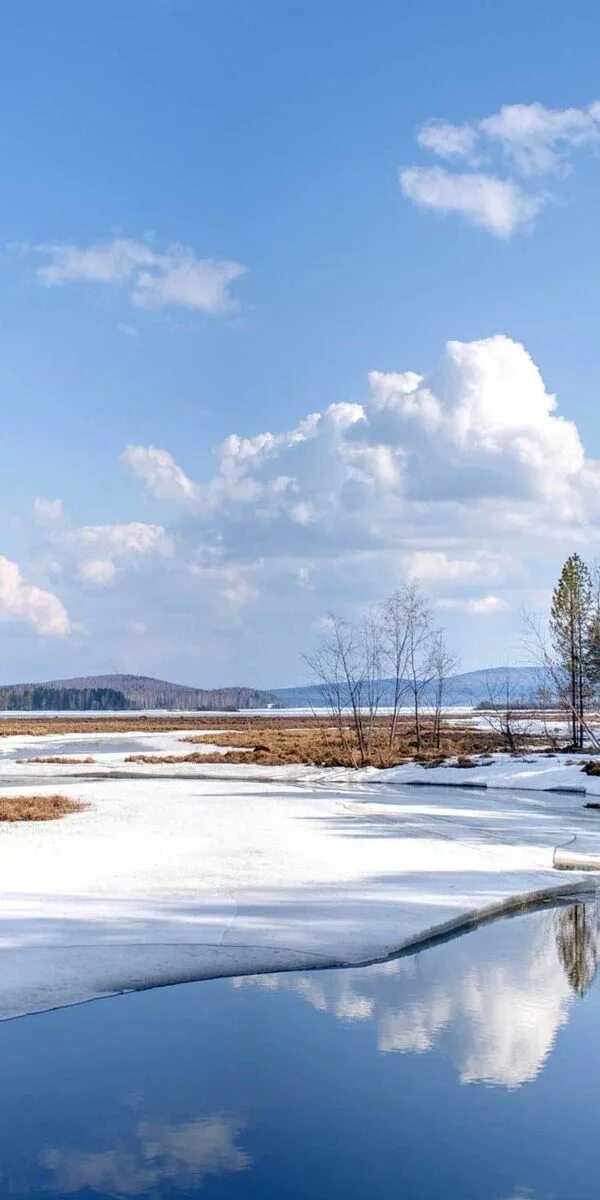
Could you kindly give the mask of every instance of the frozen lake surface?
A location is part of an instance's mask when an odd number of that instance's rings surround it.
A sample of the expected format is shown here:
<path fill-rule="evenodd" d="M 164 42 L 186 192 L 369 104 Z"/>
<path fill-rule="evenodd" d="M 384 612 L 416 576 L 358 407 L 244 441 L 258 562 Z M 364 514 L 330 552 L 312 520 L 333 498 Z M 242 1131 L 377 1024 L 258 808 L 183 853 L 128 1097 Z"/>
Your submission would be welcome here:
<path fill-rule="evenodd" d="M 1 1192 L 15 1200 L 40 1194 L 49 1200 L 139 1197 L 269 1200 L 389 1200 L 542 1200 L 595 1200 L 598 1193 L 597 1113 L 600 1072 L 600 987 L 597 977 L 600 910 L 596 901 L 579 902 L 499 922 L 413 955 L 373 967 L 214 980 L 114 998 L 0 1024 L 0 1152 Z"/>

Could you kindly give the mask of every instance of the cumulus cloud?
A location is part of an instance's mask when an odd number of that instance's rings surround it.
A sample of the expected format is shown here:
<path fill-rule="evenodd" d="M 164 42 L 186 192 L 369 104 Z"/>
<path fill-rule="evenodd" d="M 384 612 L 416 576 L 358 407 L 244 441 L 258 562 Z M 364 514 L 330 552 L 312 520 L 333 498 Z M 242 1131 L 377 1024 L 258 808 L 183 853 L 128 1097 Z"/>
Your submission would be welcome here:
<path fill-rule="evenodd" d="M 190 502 L 195 499 L 198 493 L 198 487 L 175 461 L 169 451 L 151 446 L 129 445 L 121 456 L 121 460 L 126 469 L 142 481 L 150 493 L 160 499 Z"/>
<path fill-rule="evenodd" d="M 374 372 L 370 375 L 373 407 L 387 420 L 389 432 L 405 439 L 421 469 L 412 482 L 415 493 L 431 498 L 434 494 L 458 497 L 493 495 L 543 497 L 566 495 L 570 484 L 584 469 L 584 453 L 575 424 L 556 415 L 556 397 L 547 391 L 541 373 L 523 346 L 504 336 L 500 335 L 469 343 L 448 342 L 439 369 L 429 378 Z"/>
<path fill-rule="evenodd" d="M 191 248 L 175 243 L 161 253 L 147 243 L 125 238 L 116 238 L 111 241 L 83 247 L 68 243 L 48 243 L 24 248 L 29 252 L 40 256 L 47 261 L 37 269 L 37 277 L 45 286 L 53 287 L 80 282 L 129 287 L 130 300 L 136 307 L 158 309 L 168 307 L 177 307 L 218 315 L 235 307 L 229 289 L 230 284 L 244 274 L 246 267 L 233 261 L 199 257 Z"/>
<path fill-rule="evenodd" d="M 69 531 L 66 538 L 66 544 L 75 555 L 77 563 L 75 573 L 78 579 L 84 583 L 96 587 L 105 587 L 115 583 L 117 576 L 117 567 L 134 566 L 147 556 L 152 555 L 170 557 L 174 551 L 172 539 L 163 526 L 136 522 L 120 524 L 84 526 Z"/>
<path fill-rule="evenodd" d="M 363 556 L 398 551 L 405 576 L 418 576 L 427 584 L 457 588 L 502 582 L 515 567 L 507 539 L 547 529 L 552 533 L 589 521 L 597 493 L 595 464 L 586 462 L 576 426 L 558 413 L 556 397 L 547 389 L 539 369 L 521 344 L 501 335 L 468 343 L 448 342 L 438 367 L 425 377 L 417 372 L 371 372 L 364 403 L 334 403 L 320 413 L 311 413 L 286 432 L 264 432 L 251 437 L 229 436 L 218 449 L 218 468 L 212 479 L 193 482 L 165 449 L 134 447 L 125 453 L 125 463 L 159 498 L 178 499 L 185 505 L 188 537 L 194 529 L 199 543 L 225 565 L 260 556 L 265 561 L 286 559 L 297 583 L 299 565 L 314 583 L 316 563 L 334 560 L 339 579 L 352 588 L 351 559 L 362 555 L 365 571 L 381 570 Z M 91 557 L 113 557 L 95 552 Z"/>
<path fill-rule="evenodd" d="M 69 633 L 71 627 L 67 611 L 58 597 L 51 592 L 24 583 L 19 566 L 14 562 L 0 555 L 0 621 L 22 621 L 30 625 L 39 633 L 52 636 L 64 636 Z"/>
<path fill-rule="evenodd" d="M 217 449 L 213 475 L 190 474 L 164 447 L 133 446 L 124 453 L 124 466 L 158 501 L 177 505 L 170 515 L 171 525 L 130 522 L 72 527 L 62 522 L 41 522 L 36 526 L 35 571 L 59 561 L 68 587 L 81 583 L 88 626 L 96 591 L 112 587 L 123 612 L 122 631 L 139 618 L 141 586 L 148 643 L 157 647 L 172 636 L 175 655 L 187 654 L 199 627 L 207 632 L 199 654 L 222 654 L 221 669 L 228 672 L 256 654 L 254 635 L 278 639 L 278 654 L 290 682 L 297 672 L 297 651 L 307 646 L 321 614 L 341 606 L 348 615 L 418 576 L 447 617 L 450 636 L 468 656 L 473 650 L 461 641 L 465 613 L 481 617 L 480 659 L 492 663 L 499 648 L 485 645 L 485 630 L 507 611 L 506 630 L 522 605 L 535 606 L 533 594 L 551 586 L 557 562 L 577 544 L 592 557 L 600 528 L 600 464 L 586 459 L 576 426 L 560 414 L 557 400 L 524 346 L 502 335 L 471 342 L 449 341 L 433 370 L 404 370 L 371 372 L 361 402 L 334 402 L 284 428 L 227 437 Z"/>
<path fill-rule="evenodd" d="M 106 586 L 112 584 L 116 578 L 117 570 L 114 562 L 110 559 L 89 559 L 82 562 L 79 566 L 78 573 L 79 578 L 85 583 L 89 583 L 95 586 Z"/>
<path fill-rule="evenodd" d="M 505 237 L 530 226 L 549 198 L 547 191 L 525 189 L 514 175 L 529 181 L 545 176 L 565 174 L 569 170 L 573 153 L 580 148 L 594 146 L 600 141 L 600 101 L 595 101 L 585 108 L 550 109 L 539 103 L 505 105 L 487 117 L 470 123 L 456 124 L 443 120 L 428 121 L 417 131 L 417 141 L 422 148 L 447 161 L 463 160 L 473 168 L 486 164 L 494 168 L 491 173 L 473 169 L 464 173 L 450 172 L 440 167 L 409 167 L 399 173 L 403 194 L 419 205 L 445 213 L 456 212 L 495 235 Z M 499 177 L 498 169 L 508 169 L 512 174 L 510 178 Z"/>
<path fill-rule="evenodd" d="M 403 194 L 418 205 L 443 214 L 458 213 L 474 224 L 499 237 L 508 237 L 518 230 L 528 226 L 539 211 L 543 202 L 541 197 L 527 195 L 517 183 L 488 174 L 478 172 L 456 173 L 450 172 L 439 166 L 429 167 L 412 167 L 401 170 L 399 178 Z"/>
<path fill-rule="evenodd" d="M 70 539 L 75 545 L 101 554 L 107 557 L 120 559 L 133 558 L 153 552 L 168 555 L 172 550 L 172 541 L 163 526 L 138 522 L 131 523 L 83 526 L 71 532 Z"/>

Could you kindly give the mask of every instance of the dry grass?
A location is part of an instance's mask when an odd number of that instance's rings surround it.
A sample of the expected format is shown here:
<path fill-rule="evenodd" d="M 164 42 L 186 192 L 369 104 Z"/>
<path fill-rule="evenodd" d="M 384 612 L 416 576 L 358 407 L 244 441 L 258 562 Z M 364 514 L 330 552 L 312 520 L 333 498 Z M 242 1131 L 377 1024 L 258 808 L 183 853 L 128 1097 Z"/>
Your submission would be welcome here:
<path fill-rule="evenodd" d="M 87 806 L 83 802 L 58 794 L 52 795 L 14 796 L 6 796 L 0 795 L 0 822 L 46 821 L 58 819 L 68 814 L 83 811 Z"/>
<path fill-rule="evenodd" d="M 65 717 L 51 718 L 47 716 L 20 718 L 0 717 L 0 737 L 20 735 L 38 737 L 49 735 L 111 733 L 137 733 L 191 731 L 206 729 L 235 727 L 237 721 L 246 721 L 243 717 L 201 714 L 197 716 L 171 714 L 163 717 L 138 715 L 134 717 Z"/>
<path fill-rule="evenodd" d="M 225 756 L 213 752 L 176 755 L 134 754 L 125 760 L 134 763 L 160 764 L 225 762 L 234 764 L 277 765 L 300 764 L 320 766 L 356 766 L 359 761 L 358 749 L 350 726 L 344 729 L 343 736 L 334 727 L 313 718 L 303 720 L 250 718 L 246 721 L 238 720 L 233 728 L 217 733 L 202 733 L 183 738 L 184 742 L 194 745 L 215 744 L 229 750 Z M 455 765 L 476 766 L 470 755 L 492 753 L 499 745 L 493 734 L 454 724 L 445 729 L 440 747 L 431 745 L 431 731 L 425 724 L 423 745 L 417 754 L 411 721 L 402 719 L 394 746 L 389 746 L 387 724 L 383 720 L 378 723 L 370 756 L 371 765 L 385 767 L 415 761 L 427 766 L 436 766 L 452 757 Z"/>
<path fill-rule="evenodd" d="M 41 737 L 47 734 L 145 733 L 154 732 L 188 734 L 182 740 L 194 744 L 212 743 L 231 751 L 225 756 L 209 751 L 204 755 L 188 753 L 180 755 L 136 754 L 125 759 L 129 763 L 172 764 L 180 762 L 209 764 L 226 761 L 230 763 L 270 765 L 302 764 L 324 766 L 358 766 L 359 758 L 356 742 L 349 725 L 342 738 L 325 715 L 294 717 L 275 715 L 258 716 L 209 714 L 204 713 L 192 716 L 173 714 L 167 716 L 103 717 L 28 718 L 26 722 L 19 718 L 0 719 L 0 737 L 15 733 Z M 431 722 L 424 718 L 422 745 L 417 751 L 412 719 L 403 715 L 398 722 L 397 736 L 391 748 L 388 742 L 388 720 L 384 716 L 376 719 L 370 763 L 380 768 L 416 761 L 428 767 L 452 758 L 452 765 L 457 765 L 457 759 L 466 760 L 505 748 L 499 735 L 489 729 L 475 729 L 468 719 L 444 725 L 440 746 L 434 746 Z M 540 735 L 523 735 L 522 749 L 541 749 L 547 746 L 547 739 Z M 75 763 L 77 759 L 57 756 L 28 761 Z"/>
<path fill-rule="evenodd" d="M 224 759 L 230 760 L 230 755 L 210 754 L 204 754 L 197 752 L 192 752 L 183 755 L 165 754 L 137 753 L 127 756 L 124 761 L 128 763 L 163 765 L 186 763 L 224 762 Z M 247 755 L 242 761 L 248 761 Z M 233 761 L 239 761 L 234 758 Z"/>
<path fill-rule="evenodd" d="M 22 764 L 39 764 L 66 765 L 93 764 L 96 760 L 91 756 L 84 757 L 62 756 L 37 756 L 32 758 L 16 760 Z"/>

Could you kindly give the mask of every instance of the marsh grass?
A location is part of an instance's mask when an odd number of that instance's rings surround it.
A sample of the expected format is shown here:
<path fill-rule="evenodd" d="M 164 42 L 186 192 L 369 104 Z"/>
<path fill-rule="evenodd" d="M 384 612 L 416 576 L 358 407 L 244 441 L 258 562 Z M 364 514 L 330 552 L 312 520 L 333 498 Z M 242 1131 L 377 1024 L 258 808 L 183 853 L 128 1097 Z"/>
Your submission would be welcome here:
<path fill-rule="evenodd" d="M 91 756 L 82 757 L 68 756 L 37 756 L 30 758 L 16 760 L 21 764 L 39 764 L 62 765 L 68 765 L 93 764 L 96 760 Z"/>
<path fill-rule="evenodd" d="M 238 720 L 234 728 L 210 733 L 199 733 L 181 738 L 182 742 L 191 745 L 217 745 L 228 750 L 226 754 L 192 752 L 165 755 L 141 753 L 128 756 L 126 762 L 147 764 L 204 763 L 252 764 L 267 766 L 300 764 L 318 766 L 358 766 L 359 751 L 351 728 L 344 729 L 342 737 L 336 728 L 313 718 L 303 719 L 267 720 L 250 718 L 246 721 Z M 435 766 L 452 759 L 455 765 L 475 765 L 470 756 L 490 753 L 499 748 L 499 740 L 488 732 L 453 724 L 444 729 L 440 745 L 427 746 L 428 724 L 421 731 L 421 749 L 417 752 L 411 720 L 399 721 L 393 746 L 389 744 L 388 724 L 382 720 L 374 735 L 369 756 L 370 765 L 383 768 L 416 761 L 426 766 Z"/>
<path fill-rule="evenodd" d="M 0 822 L 21 822 L 46 821 L 58 819 L 69 814 L 82 811 L 89 806 L 80 801 L 72 799 L 60 794 L 52 795 L 8 796 L 0 795 Z"/>
<path fill-rule="evenodd" d="M 76 718 L 34 718 L 26 723 L 19 719 L 0 719 L 0 736 L 16 733 L 38 737 L 48 734 L 145 733 L 181 733 L 181 740 L 193 746 L 211 743 L 227 750 L 226 756 L 210 750 L 204 754 L 190 750 L 181 754 L 138 753 L 127 756 L 126 762 L 169 765 L 182 762 L 212 764 L 219 762 L 265 765 L 302 764 L 320 766 L 359 766 L 360 752 L 352 726 L 344 722 L 341 730 L 324 711 L 311 716 L 199 714 L 195 716 L 186 715 Z M 492 728 L 476 728 L 468 718 L 442 722 L 438 737 L 433 720 L 426 714 L 420 720 L 420 747 L 416 742 L 413 718 L 404 714 L 397 718 L 391 740 L 389 718 L 382 714 L 375 717 L 367 762 L 375 767 L 389 767 L 412 761 L 429 767 L 443 762 L 455 766 L 459 757 L 464 760 L 506 749 L 502 736 Z M 528 732 L 519 737 L 518 751 L 548 752 L 548 736 Z M 65 764 L 91 761 L 62 756 L 38 756 L 28 762 Z"/>

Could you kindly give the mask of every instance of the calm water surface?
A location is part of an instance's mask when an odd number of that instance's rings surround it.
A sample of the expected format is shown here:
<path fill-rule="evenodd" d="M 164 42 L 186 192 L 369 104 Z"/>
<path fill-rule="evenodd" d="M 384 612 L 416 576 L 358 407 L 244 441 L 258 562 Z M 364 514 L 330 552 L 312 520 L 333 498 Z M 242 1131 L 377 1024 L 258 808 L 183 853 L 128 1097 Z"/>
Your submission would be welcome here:
<path fill-rule="evenodd" d="M 0 1195 L 4 1197 L 179 1197 L 344 1200 L 593 1200 L 600 1196 L 600 981 L 597 977 L 600 906 L 591 901 L 503 921 L 411 957 L 364 969 L 212 981 L 130 995 L 0 1025 Z"/>

